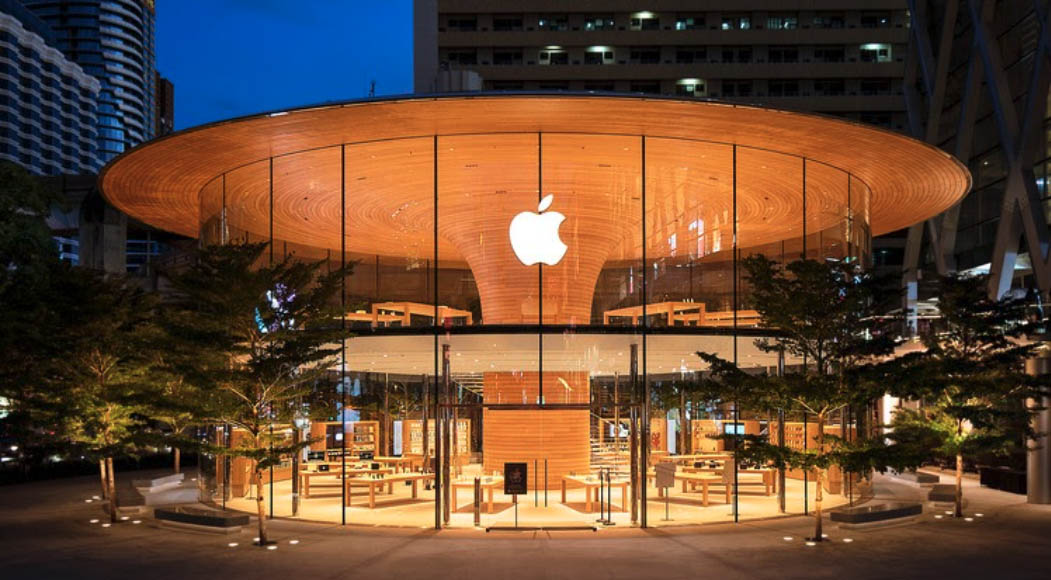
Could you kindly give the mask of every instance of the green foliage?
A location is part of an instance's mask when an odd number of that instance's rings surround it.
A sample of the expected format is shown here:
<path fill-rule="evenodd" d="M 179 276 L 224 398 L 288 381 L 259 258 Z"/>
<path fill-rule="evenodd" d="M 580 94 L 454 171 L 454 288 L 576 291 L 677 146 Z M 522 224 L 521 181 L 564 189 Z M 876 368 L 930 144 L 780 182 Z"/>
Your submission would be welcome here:
<path fill-rule="evenodd" d="M 165 320 L 170 346 L 166 361 L 168 371 L 201 393 L 199 414 L 209 423 L 228 423 L 249 433 L 242 444 L 232 449 L 216 448 L 211 451 L 253 459 L 261 469 L 280 462 L 282 457 L 305 447 L 306 441 L 283 445 L 269 438 L 269 428 L 275 423 L 291 423 L 297 414 L 306 411 L 316 419 L 332 414 L 333 368 L 343 336 L 336 301 L 346 270 L 322 273 L 323 263 L 306 263 L 287 258 L 270 265 L 263 265 L 267 244 L 237 244 L 202 248 L 189 268 L 169 274 L 175 297 L 166 309 Z"/>
<path fill-rule="evenodd" d="M 64 324 L 54 330 L 51 338 L 63 352 L 48 361 L 42 396 L 54 412 L 54 424 L 59 427 L 59 434 L 81 452 L 96 457 L 112 457 L 134 452 L 142 443 L 147 430 L 150 404 L 158 395 L 151 374 L 150 354 L 153 345 L 149 340 L 156 304 L 155 297 L 120 277 L 105 278 L 98 272 L 72 268 L 55 284 L 63 299 L 54 305 L 63 313 Z"/>
<path fill-rule="evenodd" d="M 743 409 L 771 416 L 783 411 L 788 419 L 807 415 L 822 433 L 824 425 L 837 413 L 852 406 L 860 407 L 882 393 L 882 386 L 870 379 L 876 361 L 892 353 L 898 320 L 876 316 L 875 310 L 888 296 L 886 281 L 866 275 L 854 264 L 845 262 L 802 260 L 784 266 L 762 256 L 753 256 L 741 261 L 750 289 L 752 306 L 759 312 L 765 327 L 775 329 L 773 337 L 757 340 L 756 347 L 767 352 L 784 352 L 786 357 L 805 360 L 805 365 L 788 366 L 783 377 L 745 370 L 713 353 L 696 353 L 711 368 L 705 380 L 707 392 L 719 392 L 722 401 L 735 402 Z M 905 460 L 907 456 L 877 441 L 847 441 L 835 436 L 821 434 L 808 449 L 791 449 L 772 444 L 764 437 L 724 437 L 737 443 L 739 457 L 784 468 L 813 469 L 838 465 L 857 471 L 886 468 Z"/>
<path fill-rule="evenodd" d="M 971 457 L 981 454 L 1004 455 L 1024 447 L 1025 440 L 1034 435 L 1030 422 L 1032 410 L 1025 407 L 1026 398 L 1046 395 L 1048 386 L 1024 373 L 1025 359 L 1031 355 L 1035 345 L 1023 339 L 1034 327 L 1033 313 L 1027 300 L 1009 297 L 994 301 L 987 296 L 987 278 L 954 276 L 939 279 L 939 298 L 940 322 L 921 336 L 925 350 L 903 357 L 883 378 L 891 394 L 917 402 L 918 409 L 903 408 L 895 412 L 890 436 L 895 442 L 940 458 Z"/>

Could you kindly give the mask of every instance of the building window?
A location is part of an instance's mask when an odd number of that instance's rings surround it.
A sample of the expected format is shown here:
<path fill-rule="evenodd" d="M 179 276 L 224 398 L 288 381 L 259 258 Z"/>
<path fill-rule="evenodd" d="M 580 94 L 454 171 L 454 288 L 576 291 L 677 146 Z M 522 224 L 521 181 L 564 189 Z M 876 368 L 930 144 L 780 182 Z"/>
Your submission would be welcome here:
<path fill-rule="evenodd" d="M 630 20 L 630 30 L 659 30 L 659 20 L 656 14 L 647 11 L 632 13 Z"/>
<path fill-rule="evenodd" d="M 697 30 L 705 28 L 705 17 L 702 15 L 676 15 L 675 30 Z"/>
<path fill-rule="evenodd" d="M 452 64 L 465 65 L 477 65 L 477 49 L 449 49 L 446 55 L 446 61 Z"/>
<path fill-rule="evenodd" d="M 587 15 L 584 19 L 584 31 L 608 30 L 612 30 L 616 27 L 613 15 Z"/>
<path fill-rule="evenodd" d="M 778 29 L 785 30 L 798 28 L 798 16 L 795 14 L 773 14 L 768 16 L 767 21 L 767 29 Z"/>
<path fill-rule="evenodd" d="M 814 91 L 817 96 L 840 96 L 845 94 L 845 81 L 842 79 L 819 79 L 814 81 Z"/>
<path fill-rule="evenodd" d="M 492 81 L 490 86 L 492 90 L 502 91 L 517 90 L 523 90 L 524 86 L 523 81 L 514 81 L 503 80 L 499 81 Z"/>
<path fill-rule="evenodd" d="M 752 60 L 752 51 L 751 47 L 737 47 L 735 48 L 723 48 L 722 53 L 722 63 L 750 63 Z"/>
<path fill-rule="evenodd" d="M 861 62 L 876 62 L 880 63 L 887 62 L 891 62 L 891 46 L 888 44 L 869 43 L 860 46 L 859 58 Z"/>
<path fill-rule="evenodd" d="M 540 15 L 538 22 L 538 30 L 557 31 L 563 31 L 568 30 L 568 16 L 564 15 Z"/>
<path fill-rule="evenodd" d="M 496 49 L 493 53 L 493 65 L 521 65 L 523 61 L 523 53 L 522 49 Z"/>
<path fill-rule="evenodd" d="M 796 63 L 799 59 L 799 54 L 798 47 L 788 46 L 771 46 L 768 50 L 768 55 L 767 62 L 772 63 Z"/>
<path fill-rule="evenodd" d="M 752 95 L 752 80 L 724 80 L 722 84 L 723 96 L 732 97 L 748 97 Z"/>
<path fill-rule="evenodd" d="M 449 30 L 468 31 L 475 31 L 477 28 L 477 18 L 473 16 L 450 16 L 447 21 L 447 27 Z"/>
<path fill-rule="evenodd" d="M 523 19 L 521 15 L 511 16 L 503 15 L 505 16 L 496 16 L 493 20 L 493 31 L 519 31 L 523 30 Z"/>
<path fill-rule="evenodd" d="M 813 28 L 844 28 L 844 17 L 842 13 L 817 13 L 813 19 Z"/>
<path fill-rule="evenodd" d="M 722 17 L 721 26 L 721 30 L 746 30 L 751 28 L 750 16 L 746 15 L 729 15 Z"/>
<path fill-rule="evenodd" d="M 675 62 L 680 64 L 707 63 L 707 52 L 706 47 L 681 47 L 676 49 L 676 58 Z"/>
<path fill-rule="evenodd" d="M 697 97 L 706 96 L 706 85 L 703 79 L 690 78 L 686 79 L 681 79 L 676 82 L 676 95 Z"/>
<path fill-rule="evenodd" d="M 598 46 L 586 48 L 584 64 L 594 65 L 613 64 L 615 60 L 614 50 L 611 47 Z"/>
<path fill-rule="evenodd" d="M 799 96 L 799 84 L 798 80 L 783 80 L 779 79 L 768 81 L 768 95 L 774 97 L 780 97 Z"/>
<path fill-rule="evenodd" d="M 568 53 L 561 49 L 546 49 L 539 52 L 539 64 L 544 65 L 565 65 L 569 64 Z"/>
<path fill-rule="evenodd" d="M 843 47 L 818 47 L 814 49 L 814 59 L 816 62 L 829 63 L 844 62 L 845 58 L 845 51 Z"/>
<path fill-rule="evenodd" d="M 660 48 L 656 47 L 633 47 L 630 52 L 629 62 L 633 64 L 658 64 L 660 61 Z"/>
<path fill-rule="evenodd" d="M 883 28 L 890 27 L 891 18 L 889 12 L 866 12 L 861 14 L 860 22 L 861 28 Z"/>
<path fill-rule="evenodd" d="M 660 83 L 652 81 L 632 81 L 630 84 L 630 92 L 649 94 L 660 94 Z"/>
<path fill-rule="evenodd" d="M 890 79 L 862 79 L 860 82 L 860 94 L 868 96 L 875 95 L 887 95 L 891 93 L 891 83 Z"/>

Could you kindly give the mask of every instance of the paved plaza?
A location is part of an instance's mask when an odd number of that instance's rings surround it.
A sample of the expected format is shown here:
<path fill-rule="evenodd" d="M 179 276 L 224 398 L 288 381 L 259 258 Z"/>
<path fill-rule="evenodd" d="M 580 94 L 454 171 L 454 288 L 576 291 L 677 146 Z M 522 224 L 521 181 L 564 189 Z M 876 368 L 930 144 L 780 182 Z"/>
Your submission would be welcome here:
<path fill-rule="evenodd" d="M 846 531 L 826 523 L 831 542 L 808 548 L 801 539 L 811 531 L 812 519 L 797 517 L 751 522 L 643 530 L 620 527 L 593 532 L 486 532 L 479 530 L 436 531 L 304 523 L 278 519 L 271 522 L 271 533 L 279 548 L 269 551 L 251 546 L 254 527 L 234 536 L 193 533 L 157 527 L 148 512 L 106 529 L 89 521 L 105 517 L 97 502 L 85 503 L 97 492 L 97 478 L 87 477 L 0 488 L 0 553 L 4 578 L 162 579 L 290 578 L 461 578 L 719 578 L 1048 578 L 1051 543 L 1051 506 L 1027 506 L 1024 496 L 982 489 L 972 480 L 967 481 L 968 515 L 983 514 L 972 521 L 937 519 L 928 507 L 918 523 L 869 531 Z M 877 497 L 918 498 L 925 490 L 893 478 L 878 477 Z"/>

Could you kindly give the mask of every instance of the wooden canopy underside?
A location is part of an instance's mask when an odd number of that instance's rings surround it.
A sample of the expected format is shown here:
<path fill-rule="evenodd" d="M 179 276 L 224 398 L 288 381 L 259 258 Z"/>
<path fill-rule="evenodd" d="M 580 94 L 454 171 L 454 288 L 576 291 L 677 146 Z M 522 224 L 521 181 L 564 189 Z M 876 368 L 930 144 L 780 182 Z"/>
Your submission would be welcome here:
<path fill-rule="evenodd" d="M 272 172 L 274 239 L 321 249 L 340 249 L 342 240 L 349 252 L 394 257 L 428 257 L 434 254 L 434 224 L 437 217 L 439 260 L 472 262 L 464 247 L 506 244 L 506 226 L 517 212 L 534 210 L 541 191 L 556 196 L 550 210 L 566 214 L 563 236 L 572 247 L 601 252 L 603 260 L 638 258 L 642 249 L 640 221 L 645 214 L 649 257 L 673 256 L 696 243 L 699 223 L 709 251 L 728 248 L 733 216 L 734 150 L 736 144 L 736 203 L 739 247 L 746 248 L 802 237 L 804 220 L 803 171 L 806 157 L 806 233 L 847 229 L 848 216 L 880 235 L 941 213 L 964 196 L 971 186 L 967 169 L 942 151 L 898 134 L 817 116 L 717 103 L 619 96 L 483 95 L 476 96 L 424 97 L 347 103 L 233 120 L 184 131 L 131 150 L 106 167 L 100 179 L 105 196 L 117 207 L 144 222 L 195 238 L 202 224 L 218 218 L 225 197 L 229 229 L 268 237 Z M 345 183 L 346 212 L 340 212 L 341 183 Z M 346 239 L 341 240 L 340 216 L 346 214 Z M 646 172 L 643 207 L 643 156 Z M 438 203 L 435 211 L 435 168 Z"/>

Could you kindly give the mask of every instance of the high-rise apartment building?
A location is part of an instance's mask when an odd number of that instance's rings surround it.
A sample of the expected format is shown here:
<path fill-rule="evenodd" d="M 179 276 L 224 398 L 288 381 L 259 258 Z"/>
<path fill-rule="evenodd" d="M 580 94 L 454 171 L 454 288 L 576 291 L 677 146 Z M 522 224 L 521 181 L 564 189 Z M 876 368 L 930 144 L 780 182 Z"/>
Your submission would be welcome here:
<path fill-rule="evenodd" d="M 415 91 L 421 93 L 468 89 L 610 91 L 702 97 L 825 113 L 901 130 L 907 129 L 902 86 L 909 34 L 905 0 L 699 0 L 601 0 L 573 3 L 545 0 L 419 0 L 415 7 Z"/>
<path fill-rule="evenodd" d="M 50 28 L 15 0 L 0 0 L 0 158 L 11 161 L 38 175 L 94 173 L 102 165 L 96 151 L 96 99 L 100 90 L 100 83 L 62 53 Z"/>
<path fill-rule="evenodd" d="M 24 4 L 55 30 L 59 46 L 68 57 L 102 82 L 98 100 L 98 148 L 100 157 L 106 162 L 128 149 L 153 137 L 155 132 L 155 103 L 154 0 L 25 0 Z"/>

